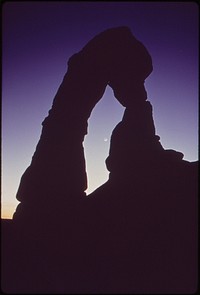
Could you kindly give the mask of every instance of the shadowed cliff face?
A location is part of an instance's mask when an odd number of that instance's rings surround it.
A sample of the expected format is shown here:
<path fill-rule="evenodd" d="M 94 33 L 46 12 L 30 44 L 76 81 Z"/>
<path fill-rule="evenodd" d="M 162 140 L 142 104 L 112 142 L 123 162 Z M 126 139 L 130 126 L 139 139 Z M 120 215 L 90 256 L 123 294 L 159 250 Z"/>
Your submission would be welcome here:
<path fill-rule="evenodd" d="M 43 122 L 42 134 L 30 165 L 22 176 L 16 198 L 21 202 L 17 208 L 11 224 L 3 223 L 3 275 L 2 284 L 4 292 L 19 293 L 184 293 L 196 292 L 197 282 L 197 162 L 191 163 L 183 160 L 183 153 L 171 150 L 165 150 L 159 141 L 159 136 L 155 134 L 152 107 L 147 98 L 144 82 L 152 70 L 152 62 L 148 51 L 132 34 L 128 28 L 122 27 L 108 30 L 96 36 L 82 50 L 71 57 L 68 63 L 68 70 L 59 88 L 48 116 Z M 87 122 L 92 110 L 101 98 L 107 85 L 111 86 L 116 99 L 125 107 L 124 116 L 112 133 L 109 155 L 105 163 L 110 173 L 109 180 L 90 195 L 86 197 L 87 180 L 83 147 L 82 143 L 87 132 Z"/>

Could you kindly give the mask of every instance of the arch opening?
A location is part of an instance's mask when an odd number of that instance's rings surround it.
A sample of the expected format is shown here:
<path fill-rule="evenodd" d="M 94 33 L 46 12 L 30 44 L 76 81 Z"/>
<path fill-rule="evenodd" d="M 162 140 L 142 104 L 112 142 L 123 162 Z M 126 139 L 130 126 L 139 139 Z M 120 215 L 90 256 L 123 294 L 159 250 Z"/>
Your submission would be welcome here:
<path fill-rule="evenodd" d="M 106 167 L 105 161 L 109 154 L 110 143 L 110 139 L 112 132 L 114 128 L 121 120 L 125 109 L 114 96 L 112 88 L 107 85 L 104 95 L 94 108 L 88 121 L 88 133 L 85 137 L 83 142 L 87 177 L 88 187 L 86 191 L 87 196 L 97 188 L 108 180 L 109 172 Z"/>

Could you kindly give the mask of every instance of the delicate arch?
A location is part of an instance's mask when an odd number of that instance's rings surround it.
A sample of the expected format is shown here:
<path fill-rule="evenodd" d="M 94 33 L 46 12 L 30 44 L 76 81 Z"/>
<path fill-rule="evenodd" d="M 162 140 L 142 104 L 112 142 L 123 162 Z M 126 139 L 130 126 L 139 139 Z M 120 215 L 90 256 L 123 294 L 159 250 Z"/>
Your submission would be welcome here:
<path fill-rule="evenodd" d="M 84 153 L 82 143 L 87 132 L 87 122 L 92 110 L 96 104 L 101 98 L 108 83 L 112 88 L 117 99 L 123 106 L 131 108 L 146 101 L 146 92 L 144 88 L 144 80 L 152 72 L 152 63 L 150 55 L 144 46 L 135 38 L 127 27 L 120 27 L 118 28 L 110 29 L 98 35 L 89 42 L 80 52 L 75 54 L 69 59 L 68 66 L 68 70 L 58 91 L 54 99 L 53 104 L 48 116 L 42 123 L 43 127 L 41 137 L 39 141 L 30 166 L 27 169 L 21 179 L 20 185 L 17 194 L 17 199 L 33 209 L 33 203 L 40 203 L 41 208 L 45 206 L 46 200 L 54 202 L 60 200 L 67 200 L 73 202 L 83 195 L 87 187 L 87 178 L 85 168 L 85 164 Z"/>

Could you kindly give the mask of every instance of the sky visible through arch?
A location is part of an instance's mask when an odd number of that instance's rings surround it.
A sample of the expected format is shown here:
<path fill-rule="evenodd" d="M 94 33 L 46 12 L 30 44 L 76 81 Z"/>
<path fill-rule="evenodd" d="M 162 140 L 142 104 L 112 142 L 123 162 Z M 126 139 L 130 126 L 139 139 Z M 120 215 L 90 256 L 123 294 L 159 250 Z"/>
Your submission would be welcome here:
<path fill-rule="evenodd" d="M 67 69 L 67 62 L 70 56 L 81 50 L 86 43 L 97 34 L 111 27 L 128 26 L 137 39 L 145 45 L 152 56 L 154 70 L 145 82 L 148 98 L 152 105 L 156 132 L 160 136 L 163 147 L 183 152 L 185 160 L 196 161 L 198 157 L 198 26 L 198 5 L 194 2 L 61 2 L 57 1 L 47 2 L 13 2 L 4 2 L 2 9 L 2 152 L 2 218 L 11 218 L 18 203 L 15 197 L 21 176 L 30 163 L 41 133 L 41 123 L 47 115 L 59 86 Z M 108 155 L 110 135 L 115 125 L 121 120 L 123 113 L 123 108 L 114 97 L 111 89 L 107 87 L 104 96 L 93 111 L 89 123 L 89 132 L 84 142 L 89 186 L 88 193 L 106 181 L 108 174 L 105 164 L 105 159 Z"/>

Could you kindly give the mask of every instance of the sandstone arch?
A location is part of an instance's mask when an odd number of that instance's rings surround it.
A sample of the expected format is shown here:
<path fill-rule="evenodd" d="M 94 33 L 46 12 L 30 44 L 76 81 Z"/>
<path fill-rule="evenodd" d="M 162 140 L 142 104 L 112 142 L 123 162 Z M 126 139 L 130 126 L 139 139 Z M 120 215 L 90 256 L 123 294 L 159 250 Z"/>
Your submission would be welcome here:
<path fill-rule="evenodd" d="M 43 127 L 41 136 L 35 152 L 33 156 L 31 164 L 27 169 L 21 179 L 20 185 L 17 194 L 17 198 L 21 203 L 14 217 L 16 217 L 24 214 L 16 214 L 24 208 L 24 213 L 29 212 L 28 207 L 35 208 L 44 210 L 46 203 L 50 204 L 55 202 L 68 203 L 73 202 L 78 198 L 84 195 L 87 185 L 87 178 L 85 170 L 85 166 L 84 153 L 82 145 L 84 137 L 87 132 L 87 122 L 92 110 L 96 104 L 101 98 L 108 84 L 112 87 L 115 96 L 124 107 L 133 108 L 141 104 L 147 99 L 144 84 L 144 79 L 152 72 L 152 63 L 150 55 L 144 46 L 135 38 L 127 27 L 118 27 L 120 28 L 109 29 L 93 38 L 80 52 L 75 54 L 69 59 L 68 66 L 68 70 L 58 91 L 54 99 L 53 104 L 48 116 L 42 123 Z"/>

